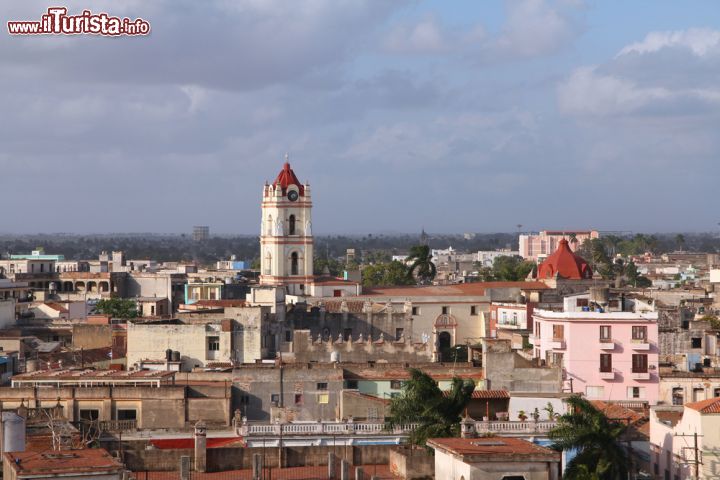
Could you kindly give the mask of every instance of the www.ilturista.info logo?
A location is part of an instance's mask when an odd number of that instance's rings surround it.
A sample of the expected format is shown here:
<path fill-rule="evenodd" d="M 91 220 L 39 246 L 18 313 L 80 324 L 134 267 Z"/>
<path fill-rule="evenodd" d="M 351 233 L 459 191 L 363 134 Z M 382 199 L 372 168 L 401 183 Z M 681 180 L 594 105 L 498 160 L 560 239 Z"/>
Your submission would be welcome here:
<path fill-rule="evenodd" d="M 39 21 L 7 21 L 9 35 L 55 35 L 62 34 L 67 35 L 88 34 L 112 36 L 121 36 L 148 35 L 150 31 L 150 23 L 140 18 L 134 19 L 114 17 L 104 13 L 93 14 L 90 10 L 85 10 L 79 15 L 67 15 L 67 7 L 50 7 Z"/>

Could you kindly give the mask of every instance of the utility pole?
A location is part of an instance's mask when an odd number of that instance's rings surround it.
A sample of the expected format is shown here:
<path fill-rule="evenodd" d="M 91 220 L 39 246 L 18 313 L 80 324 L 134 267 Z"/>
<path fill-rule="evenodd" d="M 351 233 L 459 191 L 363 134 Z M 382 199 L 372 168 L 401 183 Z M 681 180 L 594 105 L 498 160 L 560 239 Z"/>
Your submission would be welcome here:
<path fill-rule="evenodd" d="M 699 467 L 702 463 L 700 456 L 700 451 L 698 447 L 698 437 L 703 437 L 703 435 L 698 435 L 696 432 L 691 435 L 689 434 L 674 434 L 675 437 L 692 437 L 693 439 L 694 461 L 692 462 L 694 466 L 694 479 L 697 480 L 699 479 Z"/>

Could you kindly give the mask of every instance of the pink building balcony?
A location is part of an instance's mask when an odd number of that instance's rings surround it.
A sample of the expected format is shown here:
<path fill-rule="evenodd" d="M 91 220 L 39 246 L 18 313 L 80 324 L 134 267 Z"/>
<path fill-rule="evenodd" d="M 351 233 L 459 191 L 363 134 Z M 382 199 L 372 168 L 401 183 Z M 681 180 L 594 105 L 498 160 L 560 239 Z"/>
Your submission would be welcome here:
<path fill-rule="evenodd" d="M 605 380 L 614 380 L 615 378 L 615 373 L 614 371 L 610 371 L 606 372 L 600 371 L 599 374 L 599 378 Z"/>
<path fill-rule="evenodd" d="M 599 348 L 603 350 L 614 350 L 616 346 L 615 341 L 612 339 L 603 339 L 601 338 L 599 342 Z"/>
<path fill-rule="evenodd" d="M 566 348 L 566 344 L 564 339 L 554 338 L 549 342 L 549 348 L 557 350 L 558 349 L 564 349 Z"/>
<path fill-rule="evenodd" d="M 634 350 L 650 350 L 650 344 L 648 340 L 646 339 L 632 339 L 631 342 L 631 348 Z"/>

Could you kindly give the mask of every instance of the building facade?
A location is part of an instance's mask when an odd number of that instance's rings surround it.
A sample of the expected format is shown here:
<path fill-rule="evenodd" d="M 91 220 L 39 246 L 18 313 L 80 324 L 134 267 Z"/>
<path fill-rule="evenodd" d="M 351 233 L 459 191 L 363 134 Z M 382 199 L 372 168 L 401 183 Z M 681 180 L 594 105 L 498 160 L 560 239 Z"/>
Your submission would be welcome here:
<path fill-rule="evenodd" d="M 558 247 L 560 240 L 565 240 L 569 242 L 573 252 L 588 239 L 592 239 L 599 238 L 599 232 L 595 230 L 585 230 L 579 231 L 569 230 L 557 231 L 545 230 L 535 234 L 521 234 L 519 237 L 519 252 L 522 257 L 529 260 L 538 261 L 545 258 L 555 251 Z"/>
<path fill-rule="evenodd" d="M 529 338 L 534 347 L 534 357 L 551 365 L 561 366 L 564 371 L 565 389 L 575 392 L 585 393 L 586 398 L 609 401 L 640 400 L 653 405 L 657 403 L 659 395 L 658 340 L 657 312 L 626 312 L 585 311 L 581 306 L 576 311 L 567 307 L 564 312 L 559 312 L 535 309 L 533 313 L 533 332 Z"/>

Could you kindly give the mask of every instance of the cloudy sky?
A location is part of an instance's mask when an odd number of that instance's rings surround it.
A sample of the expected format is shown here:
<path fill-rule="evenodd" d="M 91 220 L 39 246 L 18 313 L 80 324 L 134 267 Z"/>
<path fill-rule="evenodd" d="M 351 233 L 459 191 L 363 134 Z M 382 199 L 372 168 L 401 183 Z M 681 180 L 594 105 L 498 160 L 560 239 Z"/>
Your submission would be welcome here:
<path fill-rule="evenodd" d="M 213 232 L 255 234 L 259 230 L 261 185 L 278 174 L 286 151 L 297 174 L 312 185 L 317 233 L 417 232 L 513 231 L 519 222 L 528 229 L 592 227 L 605 230 L 662 231 L 717 229 L 720 218 L 720 12 L 715 1 L 510 0 L 506 1 L 297 0 L 111 1 L 66 2 L 72 14 L 86 8 L 150 21 L 153 33 L 146 37 L 11 37 L 5 29 L 0 38 L 0 232 L 188 232 L 194 224 L 208 224 Z M 1 21 L 38 19 L 50 4 L 27 0 L 0 4 Z"/>

